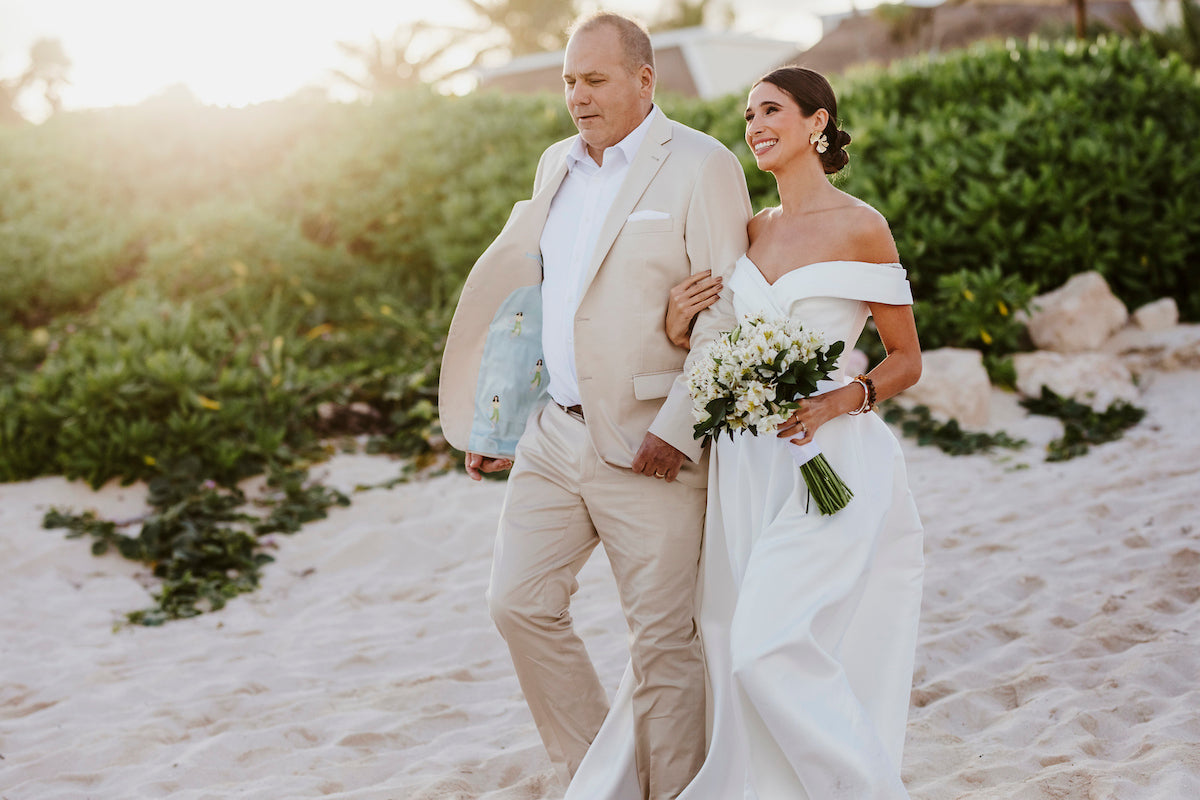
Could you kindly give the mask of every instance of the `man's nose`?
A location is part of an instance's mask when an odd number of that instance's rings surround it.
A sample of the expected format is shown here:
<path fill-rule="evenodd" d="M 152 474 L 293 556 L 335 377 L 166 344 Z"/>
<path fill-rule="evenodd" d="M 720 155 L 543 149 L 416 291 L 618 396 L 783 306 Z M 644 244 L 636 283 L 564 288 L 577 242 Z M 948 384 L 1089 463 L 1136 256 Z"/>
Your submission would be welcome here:
<path fill-rule="evenodd" d="M 575 86 L 568 90 L 568 101 L 573 105 L 584 105 L 590 102 L 590 93 L 587 88 L 577 83 Z"/>

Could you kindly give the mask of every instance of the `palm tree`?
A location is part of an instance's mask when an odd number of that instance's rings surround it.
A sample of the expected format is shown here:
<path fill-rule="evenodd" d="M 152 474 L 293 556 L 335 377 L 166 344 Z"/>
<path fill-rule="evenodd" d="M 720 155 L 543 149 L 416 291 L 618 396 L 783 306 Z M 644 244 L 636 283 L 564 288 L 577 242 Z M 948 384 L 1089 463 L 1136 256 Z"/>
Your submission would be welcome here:
<path fill-rule="evenodd" d="M 15 107 L 19 95 L 25 87 L 24 82 L 24 76 L 14 79 L 0 79 L 0 124 L 9 124 L 23 122 L 24 118 Z"/>
<path fill-rule="evenodd" d="M 656 21 L 650 24 L 649 28 L 652 32 L 656 32 L 702 26 L 711 16 L 710 9 L 713 5 L 712 0 L 674 0 Z M 732 5 L 726 5 L 723 11 L 724 15 L 723 23 L 724 27 L 732 26 L 735 15 Z"/>
<path fill-rule="evenodd" d="M 30 65 L 25 74 L 26 86 L 41 82 L 43 89 L 43 95 L 53 114 L 61 109 L 60 87 L 71 82 L 66 78 L 72 64 L 58 39 L 39 39 L 32 45 L 30 53 Z"/>
<path fill-rule="evenodd" d="M 39 39 L 32 46 L 30 52 L 30 64 L 18 78 L 0 79 L 0 123 L 12 123 L 26 121 L 16 107 L 20 95 L 37 83 L 41 83 L 43 96 L 52 113 L 57 113 L 61 108 L 60 86 L 70 83 L 67 76 L 71 63 L 58 39 Z"/>
<path fill-rule="evenodd" d="M 362 75 L 354 75 L 341 70 L 334 70 L 335 76 L 359 89 L 363 93 L 368 95 L 390 90 L 413 87 L 443 79 L 458 70 L 440 69 L 443 56 L 455 43 L 453 32 L 421 22 L 398 27 L 388 41 L 373 35 L 368 43 L 338 42 L 337 46 L 344 54 L 357 61 L 364 69 Z M 441 35 L 443 41 L 433 45 L 427 44 L 431 37 L 448 32 L 451 36 Z"/>
<path fill-rule="evenodd" d="M 487 49 L 506 49 L 511 56 L 520 56 L 538 52 L 558 50 L 566 45 L 566 30 L 579 12 L 576 0 L 492 0 L 488 3 L 481 0 L 466 0 L 467 5 L 484 19 L 484 29 L 474 31 L 476 35 L 491 31 L 501 31 L 507 42 Z"/>
<path fill-rule="evenodd" d="M 1071 0 L 1074 9 L 1076 37 L 1081 40 L 1086 39 L 1087 24 L 1086 0 Z"/>

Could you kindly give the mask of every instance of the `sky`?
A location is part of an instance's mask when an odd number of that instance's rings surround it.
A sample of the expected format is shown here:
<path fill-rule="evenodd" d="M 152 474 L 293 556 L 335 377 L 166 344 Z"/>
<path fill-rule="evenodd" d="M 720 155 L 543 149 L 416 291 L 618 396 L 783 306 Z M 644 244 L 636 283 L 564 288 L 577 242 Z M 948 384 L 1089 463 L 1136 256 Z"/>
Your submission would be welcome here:
<path fill-rule="evenodd" d="M 14 78 L 27 67 L 30 46 L 39 38 L 58 38 L 71 61 L 70 84 L 60 92 L 66 109 L 135 104 L 174 85 L 185 84 L 198 99 L 209 104 L 239 106 L 287 96 L 306 86 L 332 86 L 331 69 L 354 69 L 336 47 L 337 40 L 365 43 L 373 34 L 387 39 L 398 26 L 420 20 L 438 24 L 469 25 L 478 21 L 460 0 L 120 0 L 0 0 L 0 78 Z M 727 0 L 735 6 L 735 29 L 808 46 L 820 36 L 820 21 L 809 9 L 827 12 L 849 9 L 850 0 Z M 645 15 L 647 0 L 608 0 L 606 9 Z M 20 109 L 35 120 L 46 113 L 35 91 L 25 93 Z"/>

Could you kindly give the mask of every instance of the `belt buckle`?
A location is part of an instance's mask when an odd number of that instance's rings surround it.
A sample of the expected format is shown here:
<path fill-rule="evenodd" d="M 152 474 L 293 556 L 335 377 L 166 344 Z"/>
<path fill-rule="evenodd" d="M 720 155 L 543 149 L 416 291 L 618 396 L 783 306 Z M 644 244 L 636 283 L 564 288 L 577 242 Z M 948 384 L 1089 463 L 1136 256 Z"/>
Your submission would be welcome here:
<path fill-rule="evenodd" d="M 555 402 L 558 406 L 571 417 L 575 418 L 581 422 L 585 422 L 585 417 L 581 405 L 566 406 L 556 401 Z"/>

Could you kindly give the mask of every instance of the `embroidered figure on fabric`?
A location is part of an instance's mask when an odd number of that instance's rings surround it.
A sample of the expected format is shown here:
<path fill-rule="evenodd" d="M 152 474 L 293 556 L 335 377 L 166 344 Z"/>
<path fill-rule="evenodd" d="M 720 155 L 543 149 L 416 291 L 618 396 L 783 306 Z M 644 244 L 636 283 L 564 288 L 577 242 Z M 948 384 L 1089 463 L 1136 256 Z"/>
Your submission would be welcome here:
<path fill-rule="evenodd" d="M 514 313 L 514 323 L 510 335 L 515 338 L 521 336 L 523 319 L 524 315 L 523 312 L 519 311 Z"/>
<path fill-rule="evenodd" d="M 530 386 L 530 391 L 535 391 L 541 387 L 544 363 L 543 359 L 539 358 L 536 363 Z"/>
<path fill-rule="evenodd" d="M 499 395 L 494 395 L 492 399 L 492 411 L 490 419 L 492 428 L 496 428 L 499 422 L 500 416 L 500 408 L 501 404 Z"/>

